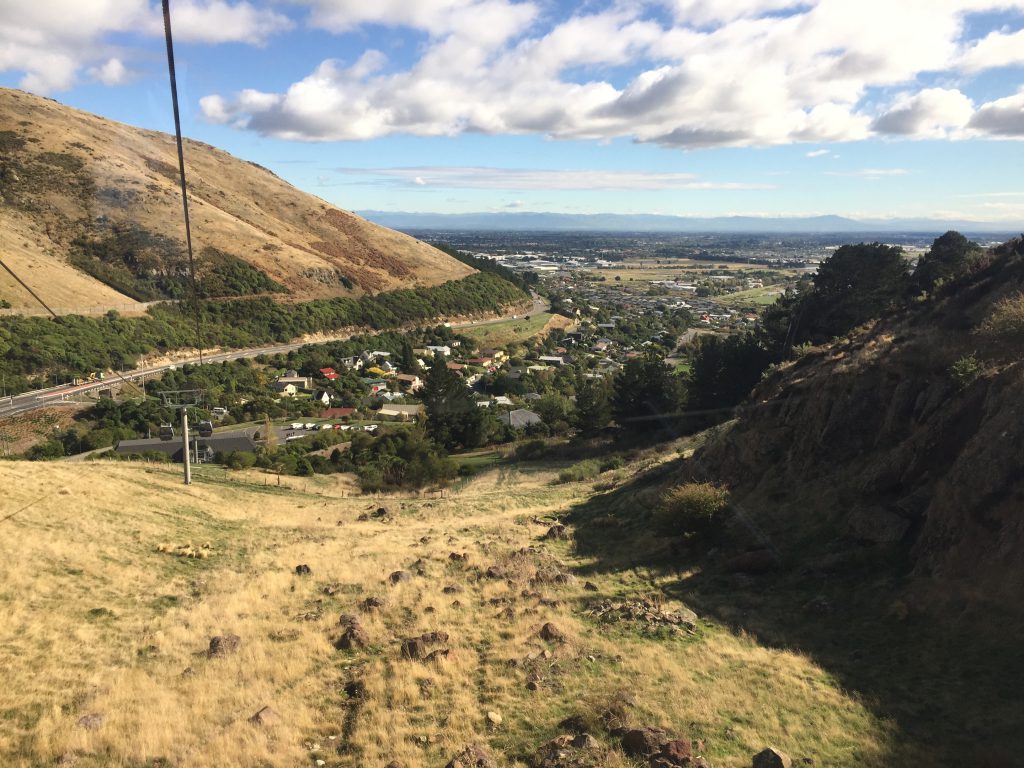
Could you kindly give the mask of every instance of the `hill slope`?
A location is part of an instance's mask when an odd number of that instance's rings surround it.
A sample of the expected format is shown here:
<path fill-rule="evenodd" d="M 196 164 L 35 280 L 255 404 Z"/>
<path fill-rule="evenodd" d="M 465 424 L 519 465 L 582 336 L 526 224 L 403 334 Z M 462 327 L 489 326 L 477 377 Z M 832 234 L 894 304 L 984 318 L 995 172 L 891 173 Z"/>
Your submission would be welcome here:
<path fill-rule="evenodd" d="M 177 297 L 183 290 L 184 249 L 174 137 L 121 124 L 16 90 L 0 89 L 0 247 L 13 269 L 50 304 L 70 308 Z M 287 291 L 296 298 L 307 299 L 437 284 L 470 274 L 472 269 L 419 241 L 369 222 L 292 187 L 266 169 L 199 142 L 187 141 L 185 149 L 195 249 L 211 296 Z M 0 278 L 0 296 L 16 307 L 35 305 L 30 296 L 4 273 Z"/>
<path fill-rule="evenodd" d="M 972 602 L 1017 604 L 1024 581 L 1024 474 L 1021 470 L 1024 440 L 1021 409 L 1024 396 L 1024 247 L 1019 239 L 999 248 L 988 267 L 947 287 L 938 298 L 882 319 L 867 329 L 817 349 L 773 374 L 758 388 L 736 424 L 697 456 L 703 472 L 736 488 L 736 497 L 778 547 L 806 563 L 839 561 L 858 551 L 882 549 L 906 558 L 905 572 L 927 584 L 926 592 L 958 593 Z"/>
<path fill-rule="evenodd" d="M 653 598 L 660 585 L 645 570 L 593 574 L 562 540 L 543 539 L 552 518 L 594 491 L 587 485 L 553 485 L 556 470 L 537 466 L 494 470 L 439 498 L 370 499 L 355 497 L 339 477 L 289 480 L 294 489 L 265 486 L 263 476 L 198 467 L 194 486 L 182 487 L 178 468 L 91 462 L 79 465 L 0 463 L 0 480 L 11 492 L 0 500 L 4 529 L 0 541 L 1 662 L 9 685 L 0 725 L 0 761 L 6 766 L 290 766 L 316 763 L 326 767 L 442 766 L 471 742 L 487 748 L 498 766 L 631 766 L 618 727 L 659 726 L 674 736 L 688 736 L 715 768 L 743 768 L 769 742 L 827 766 L 885 767 L 889 727 L 803 655 L 768 647 L 686 613 L 677 601 Z M 209 655 L 211 637 L 233 635 L 241 641 L 235 651 Z M 427 634 L 426 651 L 448 650 L 429 660 L 415 644 L 403 653 L 402 640 Z M 593 735 L 579 750 L 567 745 L 576 729 Z M 549 621 L 565 636 L 545 641 L 538 633 Z M 250 717 L 267 705 L 279 716 L 254 724 Z M 363 630 L 334 648 L 354 620 Z M 173 553 L 190 542 L 195 559 Z M 381 502 L 390 510 L 384 520 L 373 515 Z M 558 747 L 540 745 L 565 733 Z M 298 564 L 308 564 L 311 574 L 296 575 Z M 622 614 L 601 606 L 626 604 Z M 559 725 L 569 715 L 576 715 L 576 725 Z M 689 626 L 668 619 L 688 615 Z"/>

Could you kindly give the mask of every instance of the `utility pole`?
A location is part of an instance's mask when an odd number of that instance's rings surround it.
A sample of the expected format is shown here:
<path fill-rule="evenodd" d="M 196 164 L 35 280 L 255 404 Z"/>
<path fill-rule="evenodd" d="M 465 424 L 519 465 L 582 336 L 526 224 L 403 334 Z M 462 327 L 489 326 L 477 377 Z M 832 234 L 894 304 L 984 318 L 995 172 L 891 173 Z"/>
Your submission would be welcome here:
<path fill-rule="evenodd" d="M 187 408 L 181 408 L 182 420 L 182 431 L 183 451 L 184 473 L 184 485 L 191 485 L 191 474 L 190 449 Z"/>

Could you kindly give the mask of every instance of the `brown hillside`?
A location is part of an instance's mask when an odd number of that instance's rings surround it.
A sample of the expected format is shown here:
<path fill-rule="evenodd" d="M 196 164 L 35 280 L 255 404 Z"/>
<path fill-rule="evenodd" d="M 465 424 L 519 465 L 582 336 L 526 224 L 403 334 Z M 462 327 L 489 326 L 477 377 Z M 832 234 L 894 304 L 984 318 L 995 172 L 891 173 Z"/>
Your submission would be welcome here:
<path fill-rule="evenodd" d="M 185 257 L 173 136 L 135 128 L 15 90 L 0 89 L 0 250 L 8 264 L 47 302 L 60 307 L 114 306 L 132 301 L 121 284 L 119 291 L 69 263 L 84 242 L 100 242 L 121 231 L 153 240 L 164 250 L 143 265 L 146 274 L 162 271 L 179 277 Z M 234 263 L 241 259 L 286 289 L 290 297 L 305 299 L 437 284 L 470 274 L 472 269 L 414 238 L 383 228 L 292 187 L 268 170 L 191 139 L 185 146 L 195 253 L 216 249 Z M 0 278 L 0 296 L 16 307 L 34 307 L 33 299 L 5 273 Z"/>
<path fill-rule="evenodd" d="M 943 295 L 809 353 L 765 380 L 735 425 L 696 456 L 705 475 L 732 485 L 739 505 L 784 554 L 825 572 L 869 552 L 891 551 L 905 556 L 906 572 L 930 593 L 956 594 L 986 602 L 1017 603 L 1024 579 L 1024 413 L 1024 248 L 1019 240 L 1000 248 L 987 268 L 949 287 Z"/>

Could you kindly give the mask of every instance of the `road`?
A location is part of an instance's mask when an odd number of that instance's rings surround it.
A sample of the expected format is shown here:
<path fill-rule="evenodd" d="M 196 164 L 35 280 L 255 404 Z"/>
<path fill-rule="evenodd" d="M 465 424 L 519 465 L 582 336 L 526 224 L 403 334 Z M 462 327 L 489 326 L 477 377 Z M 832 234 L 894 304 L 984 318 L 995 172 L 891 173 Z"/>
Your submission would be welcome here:
<path fill-rule="evenodd" d="M 201 361 L 196 357 L 147 368 L 135 369 L 114 374 L 102 381 L 90 382 L 79 385 L 64 385 L 32 391 L 5 398 L 0 403 L 0 420 L 41 408 L 60 404 L 70 397 L 110 386 L 122 380 L 135 381 L 156 376 L 185 364 L 197 364 Z M 319 342 L 306 341 L 203 355 L 202 362 L 206 364 L 269 355 L 287 353 L 312 344 L 343 340 L 355 334 L 350 334 Z M 508 321 L 524 315 L 524 311 L 520 309 L 514 313 L 490 319 L 452 323 L 452 328 L 474 327 Z M 547 311 L 550 305 L 540 296 L 533 294 L 533 304 L 525 314 L 534 314 Z M 362 331 L 359 333 L 372 333 L 372 331 Z"/>

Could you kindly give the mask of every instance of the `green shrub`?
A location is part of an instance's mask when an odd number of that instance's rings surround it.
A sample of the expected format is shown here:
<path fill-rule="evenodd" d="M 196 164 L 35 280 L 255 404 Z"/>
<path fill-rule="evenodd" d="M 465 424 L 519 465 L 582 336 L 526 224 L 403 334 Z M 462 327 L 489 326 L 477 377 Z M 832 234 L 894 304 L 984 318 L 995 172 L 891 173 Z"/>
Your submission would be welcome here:
<path fill-rule="evenodd" d="M 973 354 L 967 356 L 961 357 L 950 366 L 949 371 L 950 376 L 960 389 L 963 389 L 970 385 L 980 374 L 983 366 Z"/>
<path fill-rule="evenodd" d="M 619 469 L 624 466 L 624 461 L 622 457 L 617 455 L 608 457 L 602 461 L 599 468 L 599 472 L 602 473 Z"/>
<path fill-rule="evenodd" d="M 515 449 L 515 459 L 522 461 L 528 461 L 541 459 L 547 454 L 547 445 L 542 439 L 534 439 L 518 444 Z"/>
<path fill-rule="evenodd" d="M 717 518 L 728 507 L 728 491 L 708 483 L 688 483 L 671 489 L 664 494 L 654 515 L 653 522 L 655 530 L 662 535 L 677 536 L 700 535 L 708 532 Z"/>
<path fill-rule="evenodd" d="M 561 483 L 578 482 L 592 479 L 598 475 L 600 471 L 600 464 L 595 460 L 586 460 L 577 463 L 559 473 L 558 480 Z"/>
<path fill-rule="evenodd" d="M 1005 298 L 996 303 L 989 315 L 980 326 L 979 332 L 987 336 L 1001 338 L 1024 338 L 1024 291 L 1013 296 Z"/>

